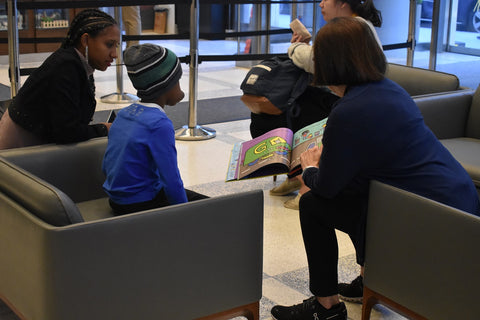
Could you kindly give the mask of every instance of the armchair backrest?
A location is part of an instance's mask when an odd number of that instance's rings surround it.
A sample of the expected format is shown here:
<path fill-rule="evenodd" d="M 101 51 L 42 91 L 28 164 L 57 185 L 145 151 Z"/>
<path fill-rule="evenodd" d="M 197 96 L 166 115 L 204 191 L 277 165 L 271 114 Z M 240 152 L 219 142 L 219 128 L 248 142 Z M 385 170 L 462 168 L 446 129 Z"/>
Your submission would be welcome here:
<path fill-rule="evenodd" d="M 480 84 L 474 94 L 472 100 L 472 102 L 469 113 L 468 118 L 466 130 L 466 135 L 467 137 L 480 139 Z"/>
<path fill-rule="evenodd" d="M 425 123 L 432 131 L 438 139 L 447 139 L 465 137 L 466 127 L 469 112 L 472 100 L 473 90 L 458 90 L 452 92 L 418 96 L 413 99 L 419 108 L 423 116 Z"/>
<path fill-rule="evenodd" d="M 392 63 L 388 63 L 387 70 L 385 76 L 398 84 L 408 92 L 412 96 L 459 90 L 460 89 L 458 77 L 456 75 L 442 72 L 396 64 Z"/>
<path fill-rule="evenodd" d="M 102 198 L 107 196 L 102 188 L 105 178 L 101 169 L 103 158 L 108 140 L 108 138 L 104 137 L 72 144 L 60 145 L 52 144 L 29 147 L 4 150 L 0 151 L 0 157 L 4 158 L 8 161 L 44 180 L 62 191 L 72 199 L 75 203 Z"/>

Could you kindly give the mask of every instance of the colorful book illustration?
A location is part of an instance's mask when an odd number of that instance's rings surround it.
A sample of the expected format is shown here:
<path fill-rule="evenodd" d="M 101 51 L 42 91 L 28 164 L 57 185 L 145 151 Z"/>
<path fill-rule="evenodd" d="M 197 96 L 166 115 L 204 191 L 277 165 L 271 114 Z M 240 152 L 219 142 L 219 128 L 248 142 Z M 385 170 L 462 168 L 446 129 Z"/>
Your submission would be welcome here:
<path fill-rule="evenodd" d="M 321 146 L 324 129 L 326 125 L 327 119 L 324 119 L 305 127 L 294 133 L 289 128 L 280 128 L 272 130 L 254 139 L 236 144 L 233 147 L 227 172 L 226 181 L 230 181 L 255 178 L 286 173 L 293 175 L 301 173 L 300 155 L 305 151 L 316 146 Z"/>

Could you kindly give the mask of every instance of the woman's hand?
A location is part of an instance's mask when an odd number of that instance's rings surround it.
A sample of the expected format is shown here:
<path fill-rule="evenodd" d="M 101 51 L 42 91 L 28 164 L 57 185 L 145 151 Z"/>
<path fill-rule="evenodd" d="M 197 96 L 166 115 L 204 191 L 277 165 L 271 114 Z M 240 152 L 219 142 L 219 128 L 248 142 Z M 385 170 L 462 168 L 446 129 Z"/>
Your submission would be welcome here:
<path fill-rule="evenodd" d="M 323 149 L 323 145 L 319 147 L 317 146 L 316 146 L 303 152 L 300 157 L 302 169 L 304 170 L 306 167 L 311 166 L 318 167 L 321 154 Z"/>
<path fill-rule="evenodd" d="M 293 32 L 291 40 L 291 43 L 302 42 L 306 43 L 307 44 L 309 43 L 310 39 L 311 38 L 307 39 L 303 39 L 301 35 L 300 35 L 295 32 Z"/>

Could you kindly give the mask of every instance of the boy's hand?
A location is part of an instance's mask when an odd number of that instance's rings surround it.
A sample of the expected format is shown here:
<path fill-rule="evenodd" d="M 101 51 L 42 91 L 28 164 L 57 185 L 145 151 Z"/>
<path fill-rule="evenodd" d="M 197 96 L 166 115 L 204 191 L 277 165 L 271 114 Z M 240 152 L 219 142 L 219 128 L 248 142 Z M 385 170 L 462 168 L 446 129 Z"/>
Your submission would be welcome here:
<path fill-rule="evenodd" d="M 109 131 L 112 124 L 113 123 L 100 123 L 104 125 L 105 125 L 108 131 Z"/>

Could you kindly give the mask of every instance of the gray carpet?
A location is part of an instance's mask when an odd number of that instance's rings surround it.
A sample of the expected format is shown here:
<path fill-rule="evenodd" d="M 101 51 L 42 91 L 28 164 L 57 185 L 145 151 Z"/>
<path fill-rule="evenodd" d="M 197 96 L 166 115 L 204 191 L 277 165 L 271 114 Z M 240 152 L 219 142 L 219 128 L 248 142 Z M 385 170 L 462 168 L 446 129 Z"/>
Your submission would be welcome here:
<path fill-rule="evenodd" d="M 250 110 L 244 105 L 239 96 L 235 96 L 233 97 L 229 97 L 200 100 L 197 101 L 197 124 L 201 125 L 240 120 L 246 119 L 250 118 Z M 175 106 L 166 106 L 165 109 L 166 113 L 171 120 L 175 129 L 178 129 L 185 125 L 188 125 L 189 117 L 189 101 L 181 102 Z M 93 123 L 106 122 L 110 114 L 110 110 L 96 111 L 93 119 Z"/>
<path fill-rule="evenodd" d="M 10 89 L 10 87 L 2 84 L 0 84 L 0 101 L 4 101 L 10 99 L 11 94 Z"/>
<path fill-rule="evenodd" d="M 240 99 L 240 96 L 233 96 L 235 97 L 216 98 L 212 99 L 200 100 L 197 101 L 197 124 L 201 125 L 224 122 L 247 119 L 250 118 L 250 111 L 243 103 Z M 167 106 L 165 110 L 168 116 L 172 121 L 175 129 L 181 128 L 184 125 L 188 125 L 189 115 L 188 111 L 189 107 L 189 101 L 181 102 L 175 106 Z"/>

